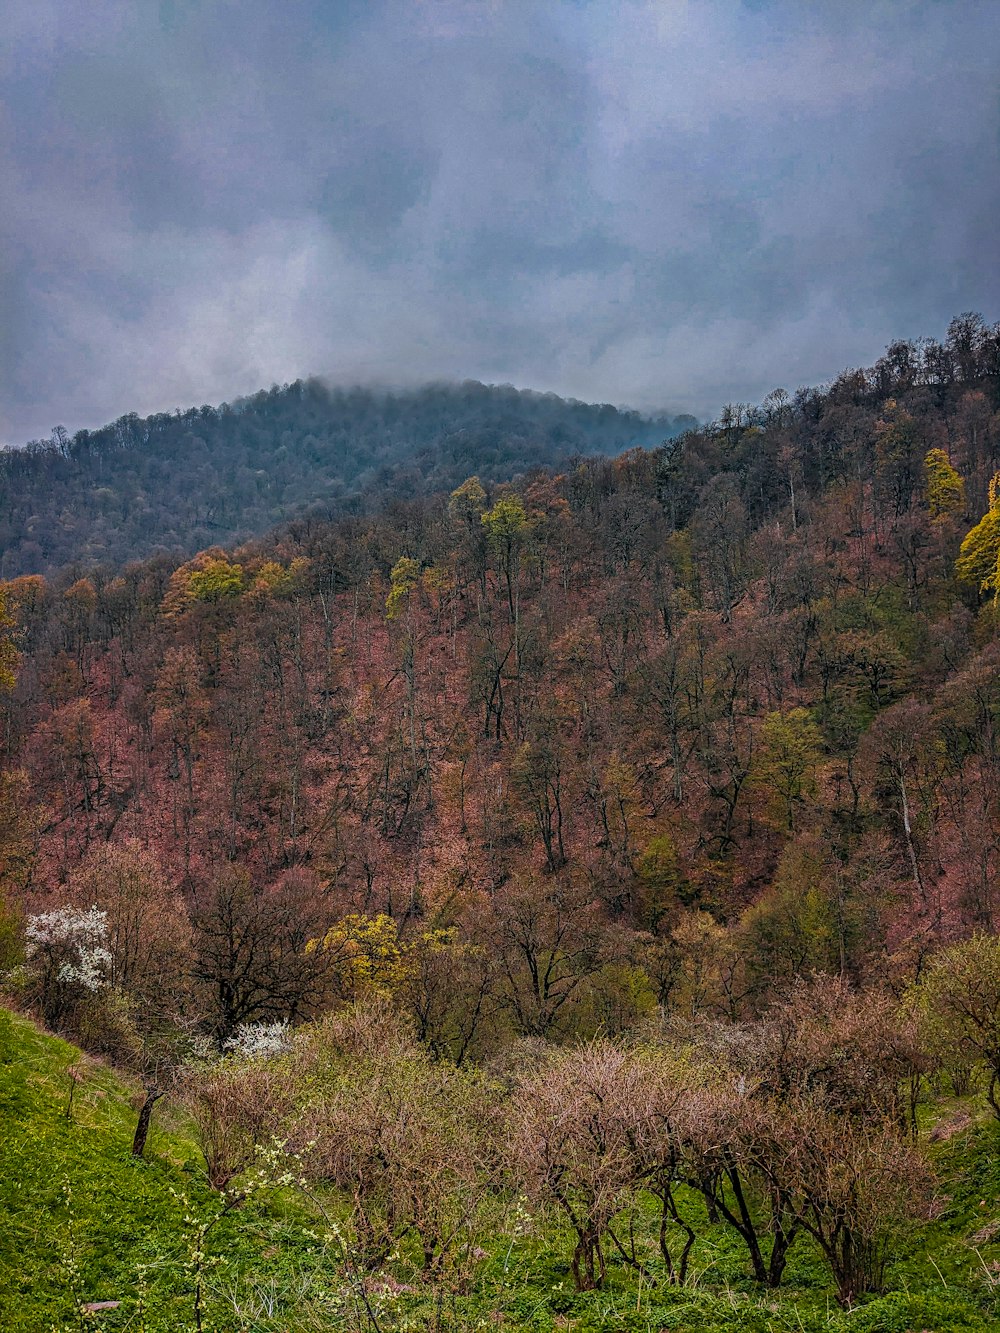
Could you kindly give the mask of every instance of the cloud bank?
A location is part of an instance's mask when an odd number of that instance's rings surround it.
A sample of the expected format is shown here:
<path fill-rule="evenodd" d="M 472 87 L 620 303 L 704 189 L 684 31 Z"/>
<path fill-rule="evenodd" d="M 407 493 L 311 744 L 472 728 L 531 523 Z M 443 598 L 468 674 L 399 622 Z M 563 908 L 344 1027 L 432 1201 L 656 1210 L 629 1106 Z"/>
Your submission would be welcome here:
<path fill-rule="evenodd" d="M 11 0 L 0 62 L 0 440 L 10 442 L 140 412 L 223 399 L 302 375 L 398 383 L 474 377 L 632 405 L 711 414 L 727 399 L 758 399 L 772 388 L 818 381 L 877 356 L 890 338 L 942 333 L 951 315 L 972 308 L 1000 318 L 997 70 L 1000 42 L 994 0 L 857 0 L 592 0 L 281 0 Z"/>

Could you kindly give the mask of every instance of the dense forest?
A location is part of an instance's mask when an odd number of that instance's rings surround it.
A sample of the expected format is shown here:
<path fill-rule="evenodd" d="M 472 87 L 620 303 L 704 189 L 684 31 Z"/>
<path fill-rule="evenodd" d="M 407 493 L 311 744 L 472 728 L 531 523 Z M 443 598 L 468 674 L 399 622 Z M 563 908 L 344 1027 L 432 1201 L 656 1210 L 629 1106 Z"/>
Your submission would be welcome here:
<path fill-rule="evenodd" d="M 506 480 L 533 467 L 558 464 L 577 455 L 614 454 L 633 446 L 657 444 L 694 424 L 693 418 L 656 418 L 536 393 L 474 383 L 401 392 L 330 388 L 317 379 L 274 388 L 233 403 L 147 417 L 128 414 L 102 429 L 69 433 L 57 426 L 50 439 L 0 451 L 0 577 L 49 572 L 65 564 L 119 563 L 163 551 L 186 556 L 211 543 L 227 543 L 263 533 L 278 522 L 304 512 L 330 516 L 375 507 L 391 493 L 429 493 L 454 486 L 473 470 L 486 480 Z"/>
<path fill-rule="evenodd" d="M 260 1209 L 291 1235 L 296 1208 L 325 1239 L 325 1267 L 310 1269 L 296 1239 L 271 1312 L 250 1316 L 204 1267 L 142 1308 L 149 1325 L 239 1328 L 689 1328 L 894 1330 L 996 1327 L 1000 1261 L 996 1150 L 1000 1106 L 1000 330 L 969 314 L 953 321 L 944 342 L 894 343 L 876 365 L 792 396 L 780 391 L 665 442 L 547 468 L 530 451 L 464 455 L 458 441 L 398 466 L 431 471 L 354 513 L 300 513 L 267 535 L 193 554 L 10 578 L 0 587 L 6 636 L 0 822 L 3 962 L 10 1001 L 137 1081 L 137 1160 L 162 1097 L 201 1145 L 203 1194 L 185 1213 L 226 1234 Z M 206 490 L 172 460 L 170 487 L 203 504 Z M 539 414 L 568 410 L 549 399 L 514 398 Z M 297 386 L 273 402 L 305 401 L 313 390 Z"/>

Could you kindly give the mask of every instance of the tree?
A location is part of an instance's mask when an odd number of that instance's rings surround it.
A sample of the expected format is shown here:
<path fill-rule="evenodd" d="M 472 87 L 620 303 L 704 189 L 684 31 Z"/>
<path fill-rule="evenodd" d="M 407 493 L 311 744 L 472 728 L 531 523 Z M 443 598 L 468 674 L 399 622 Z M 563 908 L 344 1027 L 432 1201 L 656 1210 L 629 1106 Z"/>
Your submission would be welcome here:
<path fill-rule="evenodd" d="M 705 486 L 700 496 L 696 519 L 692 524 L 692 537 L 724 623 L 730 623 L 733 611 L 745 593 L 746 565 L 746 546 L 749 530 L 746 508 L 739 495 L 735 481 L 728 475 L 714 476 Z"/>
<path fill-rule="evenodd" d="M 781 1280 L 789 1247 L 800 1229 L 813 1234 L 829 1262 L 843 1305 L 880 1287 L 891 1240 L 901 1223 L 927 1209 L 930 1175 L 920 1153 L 906 1141 L 909 1128 L 901 1103 L 900 1086 L 920 1058 L 911 1028 L 887 993 L 854 991 L 843 979 L 818 976 L 795 982 L 758 1022 L 704 1031 L 699 1043 L 701 1058 L 722 1075 L 705 1090 L 699 1114 L 693 1116 L 687 1168 L 691 1182 L 746 1243 L 756 1279 L 774 1286 Z M 768 1232 L 774 1238 L 767 1262 L 762 1243 Z"/>
<path fill-rule="evenodd" d="M 554 1054 L 518 1089 L 511 1104 L 509 1133 L 518 1176 L 525 1187 L 538 1202 L 553 1205 L 563 1214 L 576 1237 L 571 1266 L 577 1290 L 599 1289 L 605 1281 L 607 1233 L 615 1217 L 635 1199 L 639 1186 L 639 1169 L 635 1152 L 636 1141 L 654 1113 L 647 1096 L 644 1064 L 621 1048 L 606 1042 L 595 1042 L 578 1049 Z"/>
<path fill-rule="evenodd" d="M 780 1110 L 758 1096 L 755 1082 L 726 1067 L 724 1053 L 715 1079 L 707 1080 L 692 1098 L 687 1114 L 680 1172 L 685 1183 L 703 1195 L 711 1220 L 727 1224 L 746 1248 L 754 1279 L 763 1286 L 778 1287 L 783 1275 L 789 1251 L 799 1228 L 795 1208 L 795 1180 L 784 1168 L 785 1156 L 773 1146 L 781 1117 Z"/>
<path fill-rule="evenodd" d="M 402 555 L 393 567 L 390 578 L 390 590 L 386 600 L 386 615 L 389 620 L 397 620 L 408 601 L 411 592 L 419 581 L 420 573 L 419 561 Z"/>
<path fill-rule="evenodd" d="M 309 1081 L 294 1131 L 295 1141 L 303 1143 L 303 1167 L 309 1177 L 334 1184 L 348 1195 L 354 1244 L 364 1267 L 378 1266 L 407 1235 L 414 1235 L 419 1249 L 419 1266 L 426 1278 L 473 1259 L 470 1239 L 498 1181 L 491 1167 L 493 1110 L 498 1090 L 480 1075 L 457 1069 L 446 1061 L 435 1061 L 416 1042 L 407 1024 L 380 1004 L 359 1005 L 328 1018 L 311 1031 L 299 1054 L 299 1066 Z"/>
<path fill-rule="evenodd" d="M 218 604 L 239 597 L 244 590 L 245 576 L 242 567 L 229 561 L 217 547 L 203 552 L 181 567 L 171 576 L 168 594 L 164 601 L 164 614 L 173 617 L 179 615 L 194 603 Z"/>
<path fill-rule="evenodd" d="M 814 971 L 836 971 L 839 966 L 837 919 L 823 867 L 802 848 L 793 843 L 781 860 L 775 882 L 742 914 L 736 933 L 736 943 L 743 961 L 749 989 L 757 996 L 772 994 L 775 988 Z"/>
<path fill-rule="evenodd" d="M 519 1034 L 548 1037 L 570 1025 L 574 1005 L 613 950 L 615 941 L 602 917 L 598 903 L 564 876 L 544 879 L 529 878 L 507 884 L 495 894 L 482 926 L 484 946 L 496 956 L 499 981 L 497 1000 L 507 1012 Z"/>
<path fill-rule="evenodd" d="M 995 1115 L 1000 1121 L 1000 937 L 978 934 L 935 954 L 910 997 L 930 1042 L 936 1048 L 946 1047 L 953 1052 L 962 1051 L 985 1065 L 988 1081 L 986 1097 Z"/>
<path fill-rule="evenodd" d="M 33 790 L 27 773 L 19 769 L 0 770 L 0 901 L 20 898 L 28 889 L 31 884 L 44 831 L 45 817 L 43 809 L 33 798 Z"/>
<path fill-rule="evenodd" d="M 17 622 L 8 596 L 10 584 L 0 584 L 0 694 L 8 692 L 13 689 L 15 678 L 14 670 L 18 659 L 18 654 L 13 637 Z"/>
<path fill-rule="evenodd" d="M 189 924 L 185 908 L 166 880 L 152 853 L 135 839 L 127 839 L 121 843 L 103 843 L 92 849 L 70 878 L 69 895 L 79 907 L 94 906 L 104 913 L 109 957 L 107 983 L 136 998 L 148 1012 L 176 1003 L 188 957 Z"/>
<path fill-rule="evenodd" d="M 1000 558 L 1000 473 L 996 473 L 990 483 L 987 512 L 975 527 L 971 529 L 962 542 L 955 568 L 957 577 L 963 582 L 971 584 L 979 591 L 996 590 L 998 562 Z"/>
<path fill-rule="evenodd" d="M 924 461 L 927 503 L 932 520 L 942 522 L 962 512 L 965 502 L 965 484 L 963 478 L 952 466 L 946 453 L 940 449 L 932 449 L 927 454 Z"/>
<path fill-rule="evenodd" d="M 436 1058 L 448 1058 L 460 1067 L 480 1045 L 484 1023 L 495 1002 L 495 968 L 485 948 L 461 937 L 458 927 L 423 930 L 406 945 L 404 973 L 397 989 L 399 1002 L 413 1020 L 418 1038 Z"/>
<path fill-rule="evenodd" d="M 516 623 L 518 616 L 518 602 L 519 580 L 522 546 L 531 529 L 531 524 L 521 498 L 516 495 L 506 495 L 499 498 L 493 506 L 482 514 L 481 519 L 490 547 L 497 559 L 499 571 L 504 583 L 511 622 Z"/>
<path fill-rule="evenodd" d="M 257 1148 L 284 1134 L 294 1105 L 296 1091 L 292 1066 L 279 1049 L 254 1052 L 248 1057 L 237 1051 L 230 1052 L 213 1061 L 192 1064 L 188 1069 L 183 1084 L 183 1096 L 195 1123 L 209 1183 L 213 1189 L 224 1191 L 233 1179 L 253 1163 Z"/>
<path fill-rule="evenodd" d="M 354 913 L 344 917 L 329 929 L 315 947 L 321 949 L 327 958 L 331 977 L 343 999 L 354 1001 L 380 996 L 391 997 L 403 980 L 406 970 L 405 956 L 396 921 L 389 915 L 382 913 L 372 917 Z"/>
<path fill-rule="evenodd" d="M 884 402 L 882 417 L 875 422 L 875 471 L 876 493 L 892 501 L 892 517 L 897 520 L 909 508 L 914 489 L 919 477 L 919 463 L 923 438 L 920 422 L 894 399 L 890 398 Z"/>
<path fill-rule="evenodd" d="M 822 750 L 822 736 L 806 708 L 795 708 L 784 714 L 773 712 L 766 717 L 762 731 L 762 749 L 759 753 L 755 778 L 761 788 L 772 795 L 781 812 L 787 833 L 794 833 L 799 810 L 816 792 L 815 774 Z"/>
<path fill-rule="evenodd" d="M 885 1269 L 894 1240 L 907 1220 L 928 1213 L 931 1178 L 922 1156 L 901 1138 L 895 1125 L 832 1115 L 805 1101 L 785 1112 L 779 1124 L 782 1173 L 795 1179 L 798 1223 L 818 1242 L 831 1269 L 840 1304 L 850 1309 L 859 1297 L 883 1289 Z"/>
<path fill-rule="evenodd" d="M 71 1017 L 82 1001 L 107 985 L 111 960 L 107 915 L 97 907 L 86 909 L 65 906 L 27 917 L 25 932 L 31 994 L 38 1004 L 46 1024 L 52 1029 Z"/>
<path fill-rule="evenodd" d="M 563 756 L 559 738 L 554 726 L 543 729 L 537 740 L 525 743 L 519 748 L 512 767 L 512 777 L 515 788 L 522 796 L 530 809 L 544 849 L 546 871 L 553 873 L 566 866 L 567 858 L 564 836 L 563 783 Z"/>
<path fill-rule="evenodd" d="M 298 1020 L 318 1011 L 328 994 L 332 968 L 331 954 L 314 944 L 326 931 L 325 915 L 301 881 L 290 877 L 268 889 L 256 889 L 245 870 L 224 865 L 197 894 L 192 911 L 193 939 L 193 978 L 202 988 L 210 1028 L 222 1048 L 242 1022 L 265 1020 Z"/>
<path fill-rule="evenodd" d="M 154 738 L 166 740 L 171 748 L 169 775 L 174 782 L 183 780 L 180 802 L 174 796 L 173 805 L 175 832 L 178 831 L 178 812 L 180 816 L 186 878 L 190 873 L 192 825 L 197 810 L 195 776 L 201 745 L 210 717 L 210 702 L 204 684 L 202 668 L 196 653 L 189 645 L 168 647 L 156 677 L 153 694 L 156 706 L 152 719 Z"/>
<path fill-rule="evenodd" d="M 880 714 L 864 739 L 863 758 L 872 772 L 874 792 L 894 814 L 918 901 L 924 908 L 927 904 L 927 878 L 924 865 L 926 843 L 935 808 L 940 759 L 929 725 L 930 709 L 911 697 Z"/>

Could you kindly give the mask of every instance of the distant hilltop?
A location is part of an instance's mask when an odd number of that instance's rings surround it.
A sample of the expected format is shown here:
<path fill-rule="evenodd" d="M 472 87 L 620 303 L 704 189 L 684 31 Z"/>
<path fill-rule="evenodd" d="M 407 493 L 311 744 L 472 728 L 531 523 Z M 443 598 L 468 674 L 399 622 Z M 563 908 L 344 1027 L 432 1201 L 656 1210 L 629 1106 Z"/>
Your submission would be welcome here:
<path fill-rule="evenodd" d="M 332 515 L 369 509 L 399 491 L 410 495 L 447 489 L 474 472 L 491 481 L 509 480 L 533 468 L 559 465 L 578 455 L 616 454 L 634 446 L 654 446 L 698 425 L 691 416 L 649 416 L 607 405 L 593 405 L 544 393 L 478 383 L 436 384 L 408 391 L 334 387 L 312 378 L 267 390 L 233 403 L 141 417 L 131 412 L 103 428 L 71 435 L 57 427 L 50 439 L 0 453 L 0 577 L 49 572 L 64 566 L 114 565 L 160 552 L 185 555 L 205 547 L 262 534 L 276 524 L 308 511 Z"/>

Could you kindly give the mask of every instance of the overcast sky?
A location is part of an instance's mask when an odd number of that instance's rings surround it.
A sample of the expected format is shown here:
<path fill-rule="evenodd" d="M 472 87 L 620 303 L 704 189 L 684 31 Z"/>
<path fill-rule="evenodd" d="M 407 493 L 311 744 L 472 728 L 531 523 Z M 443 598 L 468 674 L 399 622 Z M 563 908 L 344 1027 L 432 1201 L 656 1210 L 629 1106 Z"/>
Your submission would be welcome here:
<path fill-rule="evenodd" d="M 101 423 L 123 413 L 213 402 L 310 373 L 348 382 L 475 378 L 631 405 L 712 415 L 726 400 L 756 400 L 778 385 L 791 389 L 874 359 L 892 337 L 942 336 L 950 316 L 970 308 L 1000 319 L 998 108 L 1000 29 L 997 0 L 743 0 L 404 0 L 6 0 L 0 44 L 0 440 L 10 442 Z"/>

